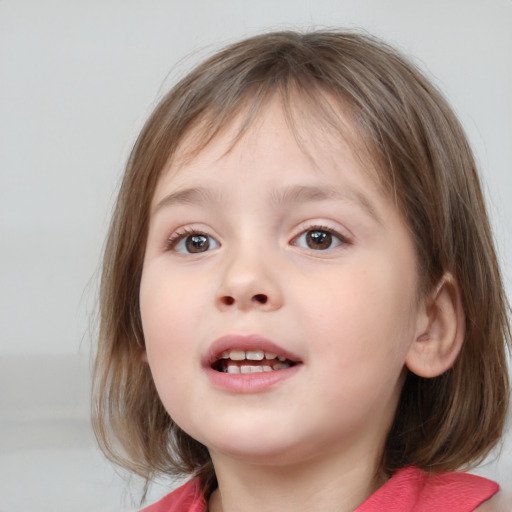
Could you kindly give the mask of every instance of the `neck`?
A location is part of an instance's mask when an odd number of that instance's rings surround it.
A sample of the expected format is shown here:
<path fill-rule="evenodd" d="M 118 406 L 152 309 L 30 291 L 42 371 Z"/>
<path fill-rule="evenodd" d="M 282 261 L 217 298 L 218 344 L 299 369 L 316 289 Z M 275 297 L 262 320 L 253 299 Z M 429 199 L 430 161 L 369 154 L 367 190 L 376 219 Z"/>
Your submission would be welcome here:
<path fill-rule="evenodd" d="M 382 485 L 386 479 L 383 475 L 376 472 L 376 461 L 370 457 L 348 462 L 335 458 L 319 461 L 308 460 L 290 466 L 248 464 L 232 459 L 213 456 L 219 488 L 210 497 L 209 512 L 277 512 L 318 512 L 351 512 Z"/>

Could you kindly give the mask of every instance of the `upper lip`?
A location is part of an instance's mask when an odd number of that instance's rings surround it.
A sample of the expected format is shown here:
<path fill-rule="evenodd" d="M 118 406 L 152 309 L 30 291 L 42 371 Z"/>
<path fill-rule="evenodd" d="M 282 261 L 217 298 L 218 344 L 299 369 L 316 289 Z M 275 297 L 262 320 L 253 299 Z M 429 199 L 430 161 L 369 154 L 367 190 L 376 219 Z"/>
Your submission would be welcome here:
<path fill-rule="evenodd" d="M 275 354 L 279 357 L 283 357 L 295 363 L 301 362 L 299 357 L 291 352 L 284 349 L 274 342 L 258 334 L 233 334 L 224 335 L 220 337 L 213 342 L 204 355 L 202 359 L 203 366 L 210 367 L 221 358 L 222 353 L 226 351 L 235 350 L 247 351 L 252 350 L 260 350 L 269 353 Z"/>

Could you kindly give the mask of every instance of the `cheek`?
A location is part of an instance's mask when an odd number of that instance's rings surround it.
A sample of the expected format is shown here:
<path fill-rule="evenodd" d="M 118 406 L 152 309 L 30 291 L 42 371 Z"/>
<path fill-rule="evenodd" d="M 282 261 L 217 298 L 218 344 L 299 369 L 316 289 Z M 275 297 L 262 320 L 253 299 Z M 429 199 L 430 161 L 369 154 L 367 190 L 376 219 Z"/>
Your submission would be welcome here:
<path fill-rule="evenodd" d="M 176 342 L 186 335 L 184 331 L 189 323 L 187 313 L 192 314 L 187 302 L 189 296 L 179 289 L 179 283 L 172 279 L 161 279 L 161 273 L 153 271 L 157 269 L 149 268 L 143 272 L 139 295 L 141 319 L 149 362 L 161 359 L 168 359 L 172 361 L 185 355 L 187 344 Z"/>
<path fill-rule="evenodd" d="M 187 327 L 190 323 L 186 317 L 186 297 L 181 297 L 176 292 L 176 287 L 165 280 L 152 278 L 155 276 L 150 271 L 146 271 L 141 281 L 140 294 L 140 309 L 148 362 L 157 391 L 164 406 L 174 420 L 185 408 L 185 404 L 181 402 L 181 398 L 187 396 L 187 386 L 185 361 L 191 360 L 193 347 Z"/>
<path fill-rule="evenodd" d="M 379 372 L 379 360 L 401 368 L 408 348 L 413 339 L 416 315 L 414 273 L 402 272 L 400 266 L 384 265 L 376 261 L 367 262 L 362 261 L 360 265 L 355 266 L 345 272 L 340 272 L 336 279 L 326 279 L 322 282 L 316 281 L 317 285 L 310 293 L 310 300 L 299 317 L 303 319 L 302 329 L 308 333 L 308 338 L 314 341 L 319 351 L 326 357 L 331 353 L 340 356 L 331 362 L 336 365 L 367 367 L 375 362 L 375 370 Z"/>

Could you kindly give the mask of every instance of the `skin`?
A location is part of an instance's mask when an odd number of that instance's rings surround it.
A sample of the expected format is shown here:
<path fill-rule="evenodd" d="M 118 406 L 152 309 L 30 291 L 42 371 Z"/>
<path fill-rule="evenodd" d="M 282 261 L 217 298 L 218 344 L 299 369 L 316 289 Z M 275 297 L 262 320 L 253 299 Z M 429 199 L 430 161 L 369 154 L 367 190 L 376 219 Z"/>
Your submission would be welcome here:
<path fill-rule="evenodd" d="M 245 135 L 233 146 L 236 122 L 191 160 L 179 159 L 188 149 L 186 139 L 176 159 L 165 170 L 155 192 L 140 291 L 140 306 L 147 351 L 146 356 L 164 407 L 182 429 L 209 448 L 219 483 L 209 502 L 210 511 L 352 511 L 386 480 L 377 467 L 383 444 L 393 418 L 406 366 L 438 374 L 451 360 L 438 365 L 429 331 L 434 323 L 438 334 L 447 326 L 418 297 L 418 274 L 414 247 L 409 230 L 391 199 L 383 193 L 347 144 L 325 132 L 309 133 L 306 148 L 299 148 L 285 120 L 280 103 L 275 99 L 263 110 Z M 213 386 L 201 363 L 215 339 L 230 334 L 263 336 L 296 356 L 301 365 L 292 376 L 258 393 L 235 393 Z M 209 249 L 191 254 L 186 250 L 192 232 L 207 237 Z M 308 236 L 315 230 L 332 237 L 329 248 L 309 247 Z M 439 292 L 449 305 L 458 297 L 450 283 L 448 293 Z"/>

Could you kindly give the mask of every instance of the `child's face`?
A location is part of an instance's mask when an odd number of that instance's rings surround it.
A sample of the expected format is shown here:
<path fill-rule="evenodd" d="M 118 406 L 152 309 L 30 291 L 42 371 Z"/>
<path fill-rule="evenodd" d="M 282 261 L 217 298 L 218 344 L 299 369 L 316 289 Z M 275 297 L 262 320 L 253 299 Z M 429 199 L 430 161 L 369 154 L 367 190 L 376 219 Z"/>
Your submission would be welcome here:
<path fill-rule="evenodd" d="M 235 127 L 220 135 L 192 160 L 165 171 L 155 192 L 140 292 L 140 304 L 149 365 L 164 406 L 177 424 L 209 448 L 215 464 L 225 456 L 253 462 L 287 464 L 316 457 L 348 456 L 358 462 L 363 458 L 376 457 L 395 413 L 407 353 L 418 335 L 419 313 L 415 251 L 408 229 L 391 199 L 383 194 L 344 142 L 324 133 L 311 134 L 305 150 L 300 149 L 288 128 L 277 100 L 264 110 L 245 136 L 231 149 Z M 287 358 L 291 368 L 273 369 L 284 365 L 273 354 Z M 257 373 L 226 373 L 256 369 Z"/>

